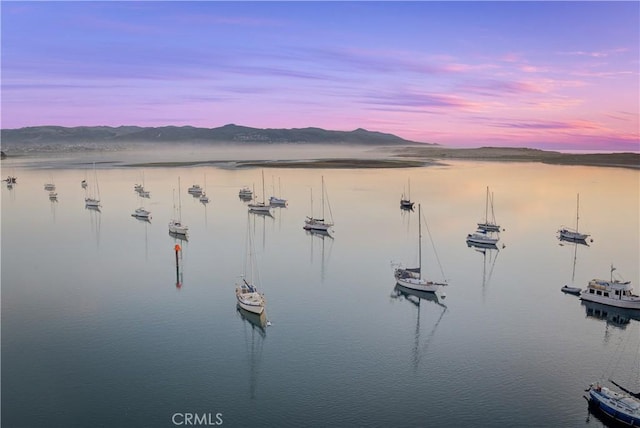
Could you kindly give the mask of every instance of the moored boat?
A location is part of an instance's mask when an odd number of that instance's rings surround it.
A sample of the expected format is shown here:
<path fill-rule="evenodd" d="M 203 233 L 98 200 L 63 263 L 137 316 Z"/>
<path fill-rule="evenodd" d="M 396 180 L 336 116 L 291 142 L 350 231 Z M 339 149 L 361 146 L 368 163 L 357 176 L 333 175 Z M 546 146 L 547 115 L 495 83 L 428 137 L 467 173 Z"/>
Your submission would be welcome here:
<path fill-rule="evenodd" d="M 562 291 L 569 294 L 580 295 L 581 291 L 582 291 L 581 288 L 568 286 L 569 285 L 566 285 L 562 287 L 561 290 Z"/>
<path fill-rule="evenodd" d="M 587 288 L 580 293 L 580 299 L 612 306 L 629 309 L 640 310 L 640 296 L 634 294 L 630 281 L 623 282 L 613 278 L 613 272 L 617 269 L 611 265 L 611 275 L 609 280 L 593 279 L 589 282 Z"/>
<path fill-rule="evenodd" d="M 607 416 L 622 424 L 632 427 L 640 427 L 640 400 L 634 395 L 614 391 L 597 383 L 593 383 L 588 389 L 589 395 L 588 400 L 591 405 L 601 411 Z"/>

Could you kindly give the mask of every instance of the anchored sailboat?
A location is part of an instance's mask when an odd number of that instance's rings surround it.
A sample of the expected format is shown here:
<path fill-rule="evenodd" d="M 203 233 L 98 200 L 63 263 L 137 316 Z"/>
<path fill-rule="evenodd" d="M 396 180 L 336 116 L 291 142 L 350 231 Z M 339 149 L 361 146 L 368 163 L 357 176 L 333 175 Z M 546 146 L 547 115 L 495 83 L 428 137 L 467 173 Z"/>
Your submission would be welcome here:
<path fill-rule="evenodd" d="M 406 268 L 399 266 L 394 269 L 394 276 L 398 284 L 402 286 L 413 290 L 429 292 L 437 292 L 441 286 L 447 286 L 446 282 L 439 283 L 422 278 L 422 231 L 421 227 L 422 223 L 421 214 L 421 205 L 418 203 L 418 237 L 419 263 L 418 267 L 410 268 Z"/>
<path fill-rule="evenodd" d="M 578 232 L 579 214 L 579 194 L 577 194 L 576 222 L 576 226 L 574 230 L 566 227 L 562 227 L 562 228 L 558 230 L 559 235 L 559 239 L 567 241 L 581 243 L 586 245 L 586 239 L 591 235 Z"/>
<path fill-rule="evenodd" d="M 325 188 L 324 179 L 322 176 L 322 218 L 317 218 L 313 217 L 313 196 L 311 192 L 311 217 L 306 217 L 305 222 L 304 229 L 309 230 L 323 231 L 327 231 L 334 225 L 331 213 L 330 205 L 329 208 L 329 214 L 331 218 L 329 221 L 325 220 L 325 196 L 326 192 Z M 327 205 L 328 203 L 328 196 L 327 198 Z"/>

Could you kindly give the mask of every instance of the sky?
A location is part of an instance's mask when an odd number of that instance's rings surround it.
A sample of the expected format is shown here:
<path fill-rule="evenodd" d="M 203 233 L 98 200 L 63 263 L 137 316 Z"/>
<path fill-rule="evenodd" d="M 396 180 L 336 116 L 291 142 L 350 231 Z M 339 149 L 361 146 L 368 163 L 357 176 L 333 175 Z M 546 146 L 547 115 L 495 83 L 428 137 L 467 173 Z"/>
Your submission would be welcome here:
<path fill-rule="evenodd" d="M 359 128 L 390 133 L 410 140 L 459 147 L 504 146 L 570 150 L 640 150 L 640 2 L 205 2 L 1 2 L 1 124 L 2 129 L 46 125 L 75 126 L 121 125 L 218 127 L 229 123 L 260 128 L 294 128 L 315 127 L 347 131 Z"/>

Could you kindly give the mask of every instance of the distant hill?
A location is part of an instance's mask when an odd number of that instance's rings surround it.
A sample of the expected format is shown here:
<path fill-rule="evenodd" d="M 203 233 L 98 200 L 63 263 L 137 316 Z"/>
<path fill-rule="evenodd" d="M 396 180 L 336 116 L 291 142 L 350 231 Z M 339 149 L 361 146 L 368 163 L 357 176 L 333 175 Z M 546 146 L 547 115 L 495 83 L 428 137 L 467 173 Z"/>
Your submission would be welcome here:
<path fill-rule="evenodd" d="M 360 128 L 353 131 L 336 131 L 317 128 L 271 129 L 254 128 L 230 124 L 216 128 L 198 128 L 190 126 L 141 127 L 133 126 L 109 127 L 104 126 L 88 127 L 76 127 L 42 126 L 0 130 L 1 138 L 3 143 L 39 144 L 62 143 L 144 142 L 194 142 L 259 143 L 331 143 L 377 145 L 400 145 L 425 144 L 404 139 L 392 134 L 370 131 Z"/>

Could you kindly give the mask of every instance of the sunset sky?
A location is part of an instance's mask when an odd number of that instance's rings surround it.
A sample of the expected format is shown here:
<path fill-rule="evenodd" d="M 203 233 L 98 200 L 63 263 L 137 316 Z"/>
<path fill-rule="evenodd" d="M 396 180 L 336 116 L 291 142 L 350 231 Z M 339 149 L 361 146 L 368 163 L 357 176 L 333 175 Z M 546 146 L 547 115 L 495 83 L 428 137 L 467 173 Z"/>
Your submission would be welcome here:
<path fill-rule="evenodd" d="M 523 146 L 550 149 L 640 150 L 639 136 L 640 92 L 640 2 L 101 2 L 1 2 L 2 19 L 2 128 L 48 125 L 75 126 L 118 125 L 218 127 L 229 123 L 262 128 L 289 128 L 316 127 L 339 130 L 364 129 L 392 133 L 410 140 L 460 147 L 494 146 Z"/>

